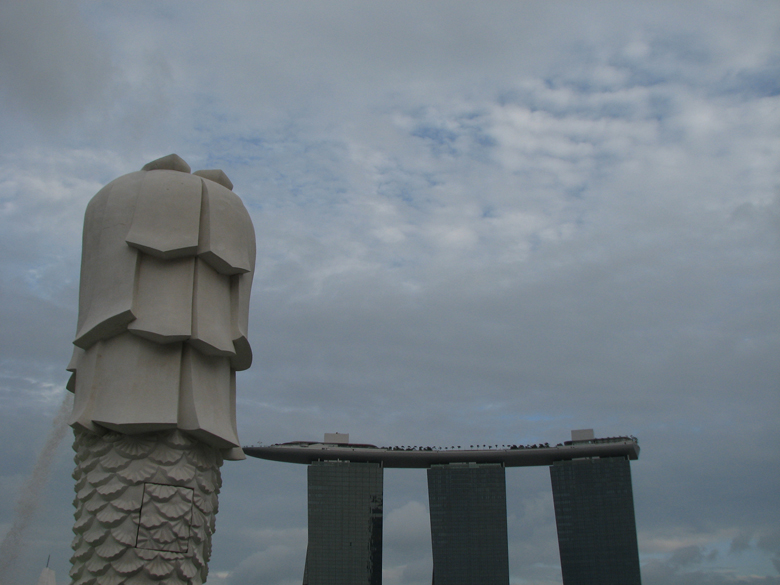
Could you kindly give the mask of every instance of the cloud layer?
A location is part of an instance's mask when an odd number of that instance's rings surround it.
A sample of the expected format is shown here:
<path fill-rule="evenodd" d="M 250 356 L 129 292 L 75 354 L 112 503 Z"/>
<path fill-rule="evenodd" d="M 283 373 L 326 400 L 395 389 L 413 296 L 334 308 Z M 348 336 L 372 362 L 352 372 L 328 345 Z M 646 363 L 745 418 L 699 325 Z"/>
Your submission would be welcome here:
<path fill-rule="evenodd" d="M 319 439 L 324 432 L 349 432 L 355 441 L 379 444 L 451 445 L 562 442 L 572 428 L 594 428 L 600 436 L 635 434 L 643 450 L 633 472 L 643 578 L 648 584 L 778 583 L 777 443 L 780 262 L 780 10 L 774 2 L 659 3 L 418 3 L 168 3 L 148 6 L 39 0 L 0 7 L 0 276 L 0 413 L 6 454 L 0 467 L 0 486 L 18 495 L 61 401 L 75 323 L 82 211 L 102 184 L 174 151 L 196 168 L 224 168 L 252 214 L 259 243 L 250 328 L 256 364 L 239 379 L 239 431 L 245 443 Z M 210 583 L 300 583 L 306 544 L 305 469 L 254 460 L 226 465 Z M 561 583 L 548 471 L 507 470 L 512 583 Z M 385 481 L 385 584 L 422 584 L 431 581 L 425 474 L 388 470 Z M 31 527 L 24 579 L 31 582 L 48 552 L 59 576 L 68 572 L 71 484 L 68 449 L 61 448 L 40 521 Z M 0 505 L 0 536 L 12 525 L 12 497 Z"/>

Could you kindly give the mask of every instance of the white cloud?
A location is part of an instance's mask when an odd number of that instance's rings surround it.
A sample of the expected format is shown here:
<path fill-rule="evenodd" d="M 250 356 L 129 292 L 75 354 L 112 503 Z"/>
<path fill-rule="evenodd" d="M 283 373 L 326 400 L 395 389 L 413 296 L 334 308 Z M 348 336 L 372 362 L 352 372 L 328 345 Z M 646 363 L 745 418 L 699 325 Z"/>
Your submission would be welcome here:
<path fill-rule="evenodd" d="M 396 553 L 403 552 L 419 555 L 430 551 L 430 523 L 428 510 L 426 506 L 416 501 L 409 501 L 399 508 L 385 511 L 384 526 L 384 537 L 385 545 Z"/>
<path fill-rule="evenodd" d="M 306 540 L 306 530 L 294 529 L 270 530 L 266 529 L 249 532 L 248 537 L 256 552 L 241 562 L 227 577 L 227 583 L 239 584 L 253 581 L 265 583 L 272 585 L 288 585 L 302 579 L 305 562 Z"/>
<path fill-rule="evenodd" d="M 5 2 L 0 13 L 0 75 L 5 81 L 0 95 L 19 112 L 25 112 L 33 122 L 39 122 L 48 127 L 71 116 L 81 114 L 92 104 L 101 104 L 110 70 L 110 63 L 105 54 L 105 44 L 101 42 L 79 14 L 78 8 L 71 3 L 48 0 L 32 0 L 28 2 Z"/>
<path fill-rule="evenodd" d="M 772 456 L 754 447 L 777 441 L 777 326 L 780 136 L 776 2 L 712 3 L 706 11 L 695 3 L 554 3 L 369 5 L 353 2 L 257 5 L 194 3 L 147 6 L 38 1 L 5 7 L 7 35 L 0 35 L 3 109 L 0 142 L 0 337 L 4 438 L 9 454 L 0 470 L 2 485 L 15 486 L 26 454 L 53 414 L 52 388 L 63 384 L 75 319 L 81 217 L 87 200 L 106 182 L 166 153 L 178 152 L 196 168 L 224 167 L 253 215 L 259 250 L 251 328 L 256 365 L 240 377 L 240 431 L 247 442 L 316 438 L 335 428 L 378 444 L 556 442 L 572 428 L 595 427 L 599 434 L 638 434 L 643 456 L 633 466 L 642 551 L 648 558 L 648 581 L 729 583 L 752 574 L 775 578 L 768 535 L 774 522 Z M 228 470 L 215 543 L 214 576 L 231 583 L 250 573 L 268 583 L 300 582 L 305 544 L 305 474 L 249 461 Z M 547 478 L 507 475 L 519 498 L 509 502 L 513 581 L 560 582 Z M 424 583 L 430 579 L 423 491 L 400 480 L 385 520 L 388 583 Z M 756 535 L 736 566 L 727 541 L 742 533 Z M 672 568 L 671 554 L 695 546 L 703 563 Z M 67 549 L 70 518 L 57 526 L 61 547 Z M 71 490 L 66 468 L 55 485 Z"/>

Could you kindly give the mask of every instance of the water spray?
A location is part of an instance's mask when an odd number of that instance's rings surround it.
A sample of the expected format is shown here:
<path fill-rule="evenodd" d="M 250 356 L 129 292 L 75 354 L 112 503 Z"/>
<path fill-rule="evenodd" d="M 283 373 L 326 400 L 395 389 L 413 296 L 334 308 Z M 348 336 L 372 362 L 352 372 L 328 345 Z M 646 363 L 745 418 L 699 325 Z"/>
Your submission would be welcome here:
<path fill-rule="evenodd" d="M 68 429 L 68 420 L 72 406 L 73 399 L 70 393 L 66 391 L 66 395 L 52 423 L 52 427 L 40 452 L 30 475 L 23 486 L 15 506 L 15 510 L 12 526 L 0 544 L 0 574 L 3 580 L 3 585 L 10 585 L 10 579 L 16 569 L 16 562 L 21 552 L 25 534 L 41 502 L 41 494 L 47 480 L 56 451 Z"/>

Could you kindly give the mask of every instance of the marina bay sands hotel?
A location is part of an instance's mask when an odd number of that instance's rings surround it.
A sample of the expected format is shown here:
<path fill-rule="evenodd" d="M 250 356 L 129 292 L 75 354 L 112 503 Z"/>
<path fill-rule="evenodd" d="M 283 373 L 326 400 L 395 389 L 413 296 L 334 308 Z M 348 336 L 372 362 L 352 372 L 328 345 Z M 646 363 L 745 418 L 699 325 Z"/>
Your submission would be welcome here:
<path fill-rule="evenodd" d="M 427 468 L 433 563 L 432 585 L 509 585 L 505 467 L 549 466 L 550 470 L 562 571 L 563 585 L 641 585 L 632 489 L 629 461 L 638 459 L 639 447 L 634 437 L 595 438 L 592 429 L 572 431 L 572 439 L 554 447 L 547 445 L 456 448 L 406 447 L 388 448 L 349 443 L 348 434 L 326 434 L 324 442 L 297 442 L 261 447 L 244 447 L 246 455 L 271 460 L 308 465 L 308 545 L 303 585 L 382 585 L 382 517 L 384 468 Z"/>

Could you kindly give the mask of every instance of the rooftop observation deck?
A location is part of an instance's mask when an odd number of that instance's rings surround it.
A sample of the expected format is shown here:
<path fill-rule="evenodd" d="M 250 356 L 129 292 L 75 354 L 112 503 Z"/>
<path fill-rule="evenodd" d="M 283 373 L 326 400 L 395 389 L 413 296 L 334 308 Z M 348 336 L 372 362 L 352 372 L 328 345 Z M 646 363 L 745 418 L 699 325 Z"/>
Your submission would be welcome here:
<path fill-rule="evenodd" d="M 526 446 L 520 445 L 492 446 L 488 448 L 395 447 L 380 447 L 364 444 L 334 443 L 324 443 L 301 441 L 265 446 L 243 447 L 245 454 L 257 458 L 290 463 L 307 464 L 317 461 L 377 462 L 388 468 L 427 468 L 433 465 L 455 463 L 499 463 L 507 467 L 548 466 L 555 462 L 582 458 L 625 457 L 631 460 L 638 460 L 639 448 L 636 438 L 632 437 L 595 438 L 587 441 L 569 441 L 550 448 L 549 444 Z"/>

